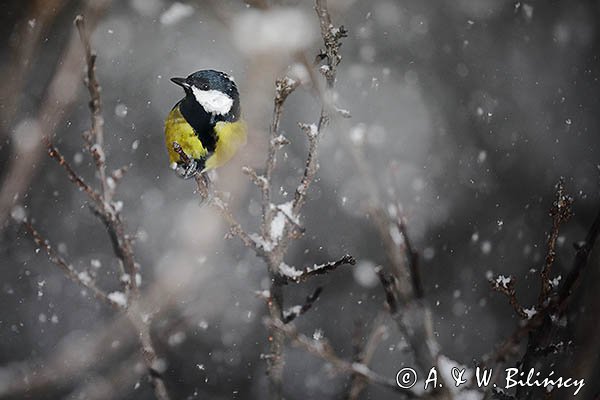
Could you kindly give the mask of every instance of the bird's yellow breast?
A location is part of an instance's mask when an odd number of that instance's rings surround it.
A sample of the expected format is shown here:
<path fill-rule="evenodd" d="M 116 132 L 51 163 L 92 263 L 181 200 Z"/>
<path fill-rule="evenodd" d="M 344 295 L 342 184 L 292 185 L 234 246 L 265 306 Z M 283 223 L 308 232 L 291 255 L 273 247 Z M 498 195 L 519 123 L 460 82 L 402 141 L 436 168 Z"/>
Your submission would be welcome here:
<path fill-rule="evenodd" d="M 233 122 L 217 122 L 214 128 L 216 134 L 218 138 L 215 151 L 206 161 L 205 170 L 208 170 L 222 166 L 232 158 L 240 147 L 246 143 L 246 134 L 247 131 L 246 124 L 241 120 Z"/>
<path fill-rule="evenodd" d="M 231 159 L 240 147 L 246 143 L 246 124 L 241 120 L 233 122 L 227 122 L 221 121 L 216 123 L 213 129 L 217 137 L 216 147 L 214 153 L 210 154 L 200 140 L 192 126 L 187 122 L 181 113 L 177 105 L 169 114 L 165 123 L 165 139 L 169 157 L 170 164 L 181 162 L 180 157 L 174 149 L 173 143 L 177 142 L 189 158 L 197 160 L 205 159 L 205 164 L 204 171 L 212 169 L 221 166 Z"/>
<path fill-rule="evenodd" d="M 179 106 L 175 106 L 168 116 L 165 122 L 165 139 L 169 157 L 169 162 L 172 164 L 180 161 L 180 157 L 174 149 L 173 143 L 177 142 L 188 156 L 193 159 L 199 159 L 203 158 L 207 155 L 207 151 L 197 136 L 193 128 L 185 119 L 179 110 Z"/>

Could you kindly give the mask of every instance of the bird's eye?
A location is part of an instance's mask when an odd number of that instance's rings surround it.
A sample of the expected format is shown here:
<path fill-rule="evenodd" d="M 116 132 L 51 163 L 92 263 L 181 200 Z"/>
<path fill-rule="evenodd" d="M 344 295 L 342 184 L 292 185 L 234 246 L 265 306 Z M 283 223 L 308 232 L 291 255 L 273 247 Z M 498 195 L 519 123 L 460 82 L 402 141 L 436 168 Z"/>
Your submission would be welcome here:
<path fill-rule="evenodd" d="M 209 85 L 206 83 L 204 83 L 200 85 L 200 89 L 203 90 L 207 90 L 209 89 Z"/>

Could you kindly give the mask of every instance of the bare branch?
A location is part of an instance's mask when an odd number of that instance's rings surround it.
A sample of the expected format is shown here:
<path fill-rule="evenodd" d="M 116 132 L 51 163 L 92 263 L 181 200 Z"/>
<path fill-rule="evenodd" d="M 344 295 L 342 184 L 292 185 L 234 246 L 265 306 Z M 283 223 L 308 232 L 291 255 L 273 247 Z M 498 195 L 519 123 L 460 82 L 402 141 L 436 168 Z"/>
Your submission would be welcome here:
<path fill-rule="evenodd" d="M 98 299 L 107 304 L 118 309 L 122 308 L 122 305 L 110 299 L 107 293 L 97 287 L 89 274 L 76 271 L 73 266 L 58 254 L 50 244 L 35 228 L 31 222 L 25 221 L 24 220 L 23 225 L 28 232 L 33 238 L 35 244 L 44 250 L 48 257 L 49 261 L 61 269 L 67 278 L 88 290 Z"/>
<path fill-rule="evenodd" d="M 169 399 L 163 379 L 156 365 L 158 359 L 150 334 L 151 318 L 146 316 L 141 307 L 138 280 L 139 267 L 135 260 L 132 236 L 127 233 L 120 211 L 123 204 L 112 200 L 117 181 L 121 179 L 125 170 L 124 168 L 115 171 L 109 178 L 106 173 L 106 162 L 103 146 L 104 138 L 100 88 L 95 73 L 95 55 L 92 53 L 83 17 L 77 15 L 75 22 L 86 54 L 87 68 L 86 84 L 90 95 L 91 129 L 89 133 L 84 134 L 85 146 L 94 159 L 101 187 L 101 192 L 95 190 L 85 182 L 46 137 L 44 140 L 50 156 L 63 166 L 70 180 L 88 195 L 93 202 L 92 209 L 107 229 L 114 252 L 120 262 L 122 270 L 129 277 L 124 280 L 126 293 L 116 292 L 107 294 L 98 289 L 84 275 L 76 273 L 65 261 L 56 254 L 48 244 L 31 225 L 26 226 L 38 245 L 44 245 L 50 260 L 62 268 L 69 278 L 92 290 L 96 296 L 111 304 L 127 310 L 127 316 L 134 326 L 141 346 L 140 350 L 144 358 L 157 399 L 162 400 Z"/>
<path fill-rule="evenodd" d="M 9 161 L 0 188 L 0 229 L 4 229 L 6 219 L 15 203 L 21 202 L 41 162 L 44 148 L 41 141 L 44 136 L 50 137 L 67 113 L 68 109 L 77 101 L 78 84 L 65 85 L 64 82 L 70 82 L 72 76 L 77 75 L 81 68 L 80 42 L 77 33 L 73 32 L 64 51 L 61 55 L 55 71 L 46 89 L 34 123 L 37 128 L 29 132 L 34 146 L 22 146 L 12 143 L 12 155 L 7 158 Z M 94 1 L 86 1 L 84 12 L 89 18 L 89 26 L 94 26 L 110 4 L 110 0 L 98 0 Z M 48 2 L 43 2 L 43 8 L 48 10 L 53 9 Z M 41 29 L 45 23 L 43 18 L 37 21 L 36 26 L 40 25 Z M 58 12 L 60 6 L 56 4 L 56 8 L 53 12 Z M 17 82 L 23 78 L 17 77 L 15 83 L 21 85 Z M 20 43 L 20 47 L 29 45 Z"/>
<path fill-rule="evenodd" d="M 264 190 L 269 184 L 267 180 L 264 176 L 260 175 L 253 169 L 250 167 L 246 166 L 242 168 L 242 172 L 247 175 L 250 179 L 252 183 L 254 183 L 259 189 Z"/>
<path fill-rule="evenodd" d="M 556 253 L 556 245 L 561 225 L 569 220 L 572 214 L 571 207 L 573 200 L 565 191 L 564 184 L 562 177 L 557 184 L 556 189 L 556 198 L 549 213 L 552 218 L 552 228 L 547 243 L 548 248 L 545 263 L 540 272 L 541 285 L 540 294 L 538 300 L 538 308 L 542 307 L 549 299 L 552 288 L 550 281 L 550 271 L 555 259 Z"/>
<path fill-rule="evenodd" d="M 48 155 L 64 168 L 70 181 L 74 183 L 82 191 L 87 194 L 90 199 L 97 204 L 101 204 L 101 199 L 98 193 L 84 181 L 84 180 L 74 169 L 66 160 L 64 156 L 60 152 L 51 142 L 46 136 L 43 140 L 46 146 L 48 151 Z"/>
<path fill-rule="evenodd" d="M 245 246 L 255 251 L 258 256 L 263 255 L 266 249 L 249 234 L 245 231 L 233 215 L 228 206 L 222 198 L 215 194 L 215 195 L 210 198 L 210 205 L 221 214 L 221 215 L 229 225 L 230 233 L 234 236 L 238 236 Z"/>
<path fill-rule="evenodd" d="M 328 8 L 327 0 L 316 0 L 316 4 L 315 9 L 319 18 L 320 27 L 325 49 L 321 51 L 318 58 L 327 60 L 325 64 L 320 70 L 326 78 L 328 87 L 333 87 L 336 77 L 337 67 L 341 61 L 341 56 L 339 52 L 342 43 L 340 39 L 347 37 L 347 30 L 342 26 L 338 28 L 334 27 Z"/>
<path fill-rule="evenodd" d="M 353 362 L 362 364 L 368 366 L 372 359 L 376 350 L 380 343 L 387 335 L 387 328 L 384 324 L 382 315 L 378 315 L 373 324 L 373 326 L 365 344 L 363 341 L 361 325 L 357 322 L 353 338 L 353 347 L 354 351 Z M 351 377 L 350 388 L 348 394 L 348 400 L 357 400 L 362 392 L 366 387 L 368 382 L 364 377 L 357 373 L 353 373 Z"/>
<path fill-rule="evenodd" d="M 306 297 L 305 302 L 301 305 L 297 305 L 283 311 L 282 320 L 284 323 L 288 323 L 294 320 L 301 315 L 308 311 L 316 301 L 322 291 L 322 287 L 318 287 L 313 293 Z"/>
<path fill-rule="evenodd" d="M 402 394 L 407 398 L 415 398 L 416 396 L 411 390 L 404 389 L 397 385 L 395 379 L 389 379 L 380 375 L 361 363 L 353 363 L 340 358 L 335 353 L 329 344 L 325 339 L 313 340 L 302 334 L 298 333 L 293 324 L 285 324 L 279 320 L 272 320 L 270 319 L 266 321 L 267 326 L 284 334 L 293 344 L 322 359 L 330 364 L 336 373 L 354 373 L 359 375 L 370 383 L 383 387 Z"/>
<path fill-rule="evenodd" d="M 566 308 L 567 304 L 579 282 L 582 274 L 587 266 L 591 252 L 600 234 L 600 210 L 599 210 L 583 242 L 579 242 L 576 246 L 576 255 L 572 266 L 561 286 L 558 295 L 558 309 L 562 312 Z"/>
<path fill-rule="evenodd" d="M 273 115 L 269 131 L 269 143 L 264 175 L 260 175 L 252 169 L 246 167 L 242 170 L 261 191 L 262 199 L 262 220 L 260 226 L 260 235 L 249 234 L 242 228 L 221 198 L 214 195 L 209 202 L 225 218 L 233 235 L 239 236 L 243 243 L 265 261 L 271 282 L 269 293 L 268 308 L 270 319 L 278 321 L 293 319 L 309 308 L 316 299 L 318 293 L 309 296 L 304 306 L 297 306 L 284 312 L 283 305 L 283 285 L 289 282 L 300 282 L 310 277 L 328 272 L 343 264 L 354 264 L 354 258 L 347 256 L 335 262 L 314 266 L 301 271 L 287 265 L 284 261 L 291 240 L 300 236 L 304 231 L 299 222 L 300 212 L 306 200 L 306 195 L 318 171 L 318 149 L 319 137 L 328 119 L 332 95 L 321 96 L 322 104 L 320 116 L 317 124 L 300 124 L 301 129 L 306 132 L 309 146 L 303 174 L 292 201 L 279 206 L 273 205 L 272 198 L 273 172 L 275 167 L 277 151 L 289 141 L 279 133 L 284 103 L 290 95 L 301 83 L 287 77 L 277 81 L 274 102 Z M 340 61 L 339 53 L 340 39 L 346 35 L 343 28 L 336 29 L 332 26 L 326 2 L 322 0 L 316 0 L 316 10 L 322 26 L 327 22 L 326 27 L 321 30 L 327 55 L 319 59 L 324 62 L 320 70 L 328 70 L 326 76 L 328 91 L 332 89 L 336 73 L 336 68 Z M 266 356 L 270 398 L 274 400 L 282 399 L 283 356 L 284 334 L 280 331 L 270 327 L 269 342 L 269 352 Z M 306 63 L 315 88 L 319 86 L 310 66 Z M 198 182 L 199 192 L 203 193 Z"/>
<path fill-rule="evenodd" d="M 521 369 L 526 370 L 535 362 L 536 358 L 544 356 L 554 349 L 555 339 L 558 329 L 554 321 L 560 320 L 565 311 L 575 287 L 588 263 L 591 251 L 600 233 L 600 211 L 597 215 L 588 232 L 582 245 L 578 246 L 573 265 L 558 291 L 553 293 L 549 277 L 549 272 L 554 261 L 556 242 L 560 225 L 570 218 L 572 199 L 566 194 L 562 178 L 557 185 L 556 199 L 550 214 L 553 220 L 551 232 L 548 239 L 548 251 L 543 269 L 540 274 L 541 284 L 540 294 L 536 308 L 531 310 L 527 316 L 528 320 L 520 326 L 492 352 L 483 358 L 483 363 L 498 363 L 505 362 L 519 351 L 521 342 L 525 337 L 529 338 L 526 350 L 519 364 Z M 528 388 L 518 390 L 516 398 L 526 398 L 532 394 Z"/>
<path fill-rule="evenodd" d="M 399 305 L 396 293 L 397 293 L 396 286 L 396 278 L 390 274 L 386 274 L 382 268 L 378 267 L 376 270 L 386 296 L 386 303 L 389 308 L 390 313 L 393 314 L 397 313 Z"/>
<path fill-rule="evenodd" d="M 267 237 L 267 230 L 272 221 L 273 215 L 270 206 L 272 201 L 271 194 L 271 188 L 273 172 L 275 167 L 276 151 L 289 142 L 284 137 L 279 134 L 280 123 L 284 104 L 290 94 L 299 86 L 299 82 L 287 77 L 282 79 L 277 80 L 274 101 L 274 105 L 272 121 L 270 127 L 270 137 L 268 151 L 265 168 L 265 175 L 266 185 L 261 186 L 262 197 L 263 219 L 261 230 L 263 237 Z"/>
<path fill-rule="evenodd" d="M 302 270 L 298 270 L 284 264 L 279 266 L 279 271 L 284 283 L 292 282 L 297 283 L 305 281 L 314 276 L 326 274 L 334 270 L 343 265 L 355 265 L 356 261 L 352 255 L 344 255 L 343 257 L 335 261 L 328 262 L 323 264 L 315 264 L 312 266 L 307 267 Z"/>
<path fill-rule="evenodd" d="M 490 280 L 490 284 L 493 290 L 503 294 L 508 298 L 510 304 L 513 308 L 516 314 L 523 319 L 529 318 L 523 308 L 520 304 L 517 298 L 515 289 L 516 279 L 512 276 L 507 277 L 500 275 L 494 279 Z"/>
<path fill-rule="evenodd" d="M 96 76 L 96 54 L 92 52 L 88 34 L 83 16 L 80 15 L 76 17 L 74 22 L 78 30 L 81 41 L 84 47 L 87 70 L 87 75 L 84 81 L 87 87 L 90 96 L 89 107 L 91 115 L 91 128 L 90 132 L 84 134 L 86 145 L 95 162 L 102 190 L 102 197 L 104 201 L 110 202 L 112 198 L 113 192 L 107 182 L 106 167 L 104 149 L 104 120 L 102 114 L 102 103 L 100 94 L 101 88 Z"/>

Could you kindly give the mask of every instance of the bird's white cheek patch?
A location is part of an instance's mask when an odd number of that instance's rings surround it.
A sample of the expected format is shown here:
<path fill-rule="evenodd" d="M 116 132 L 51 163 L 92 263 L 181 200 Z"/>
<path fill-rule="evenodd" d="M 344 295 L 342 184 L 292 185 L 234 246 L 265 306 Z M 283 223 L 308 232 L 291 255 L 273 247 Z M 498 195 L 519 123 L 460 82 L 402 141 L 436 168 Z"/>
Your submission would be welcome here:
<path fill-rule="evenodd" d="M 192 91 L 197 102 L 204 108 L 206 112 L 222 115 L 228 114 L 233 104 L 233 99 L 226 94 L 217 90 L 210 90 L 204 91 L 192 86 Z"/>

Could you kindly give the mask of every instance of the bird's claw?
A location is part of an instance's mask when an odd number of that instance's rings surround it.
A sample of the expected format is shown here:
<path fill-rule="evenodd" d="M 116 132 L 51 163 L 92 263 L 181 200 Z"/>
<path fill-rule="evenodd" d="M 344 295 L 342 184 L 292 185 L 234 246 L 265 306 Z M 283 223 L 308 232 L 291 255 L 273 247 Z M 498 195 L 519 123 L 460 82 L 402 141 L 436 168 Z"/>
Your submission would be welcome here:
<path fill-rule="evenodd" d="M 195 176 L 198 171 L 199 173 L 199 163 L 195 160 L 190 160 L 186 163 L 178 163 L 176 170 L 178 176 L 184 179 L 189 179 Z"/>

